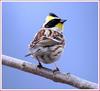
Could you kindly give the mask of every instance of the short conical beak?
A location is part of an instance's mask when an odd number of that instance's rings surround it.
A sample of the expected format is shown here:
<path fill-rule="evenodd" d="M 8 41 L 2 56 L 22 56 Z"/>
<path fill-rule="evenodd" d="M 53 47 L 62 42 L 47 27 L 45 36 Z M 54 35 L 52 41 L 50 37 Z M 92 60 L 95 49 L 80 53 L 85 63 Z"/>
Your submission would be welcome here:
<path fill-rule="evenodd" d="M 66 22 L 68 20 L 62 19 L 61 22 L 62 23 Z"/>

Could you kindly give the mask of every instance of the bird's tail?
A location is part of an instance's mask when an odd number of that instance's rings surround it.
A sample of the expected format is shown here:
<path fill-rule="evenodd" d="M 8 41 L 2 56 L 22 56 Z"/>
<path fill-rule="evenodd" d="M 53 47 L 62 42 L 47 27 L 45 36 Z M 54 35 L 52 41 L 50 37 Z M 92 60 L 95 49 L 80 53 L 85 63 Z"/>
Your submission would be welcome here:
<path fill-rule="evenodd" d="M 27 57 L 33 54 L 29 53 L 24 56 Z"/>

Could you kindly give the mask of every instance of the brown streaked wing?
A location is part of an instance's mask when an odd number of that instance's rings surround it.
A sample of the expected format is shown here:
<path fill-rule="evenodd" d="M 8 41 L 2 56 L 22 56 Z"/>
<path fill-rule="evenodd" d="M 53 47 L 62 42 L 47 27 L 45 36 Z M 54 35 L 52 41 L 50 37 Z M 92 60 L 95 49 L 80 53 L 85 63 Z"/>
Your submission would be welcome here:
<path fill-rule="evenodd" d="M 39 41 L 40 40 L 42 40 L 40 39 L 46 35 L 44 35 L 45 33 L 45 29 L 41 29 L 36 35 L 34 39 L 32 41 L 30 45 L 30 47 L 34 47 Z"/>
<path fill-rule="evenodd" d="M 60 43 L 64 45 L 65 43 L 64 37 L 63 34 L 56 31 L 55 30 L 52 37 L 57 40 L 61 42 Z"/>

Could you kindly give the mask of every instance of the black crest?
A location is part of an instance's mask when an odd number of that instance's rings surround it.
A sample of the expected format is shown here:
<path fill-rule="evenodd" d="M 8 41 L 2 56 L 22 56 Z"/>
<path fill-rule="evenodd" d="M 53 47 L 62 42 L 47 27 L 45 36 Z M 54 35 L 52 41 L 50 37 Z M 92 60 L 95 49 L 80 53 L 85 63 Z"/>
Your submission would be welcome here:
<path fill-rule="evenodd" d="M 49 13 L 49 15 L 55 17 L 59 17 L 57 15 L 53 13 Z"/>

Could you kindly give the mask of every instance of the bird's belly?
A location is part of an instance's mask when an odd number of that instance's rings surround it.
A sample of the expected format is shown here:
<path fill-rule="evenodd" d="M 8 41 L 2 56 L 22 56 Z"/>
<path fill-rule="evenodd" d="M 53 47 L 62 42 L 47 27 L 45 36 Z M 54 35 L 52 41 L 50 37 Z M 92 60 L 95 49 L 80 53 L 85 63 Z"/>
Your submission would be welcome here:
<path fill-rule="evenodd" d="M 52 63 L 58 60 L 63 50 L 63 46 L 59 45 L 55 45 L 57 46 L 47 47 L 41 47 L 35 48 L 35 52 L 33 56 L 36 58 L 38 56 L 39 61 L 44 62 L 42 63 L 48 64 Z"/>

